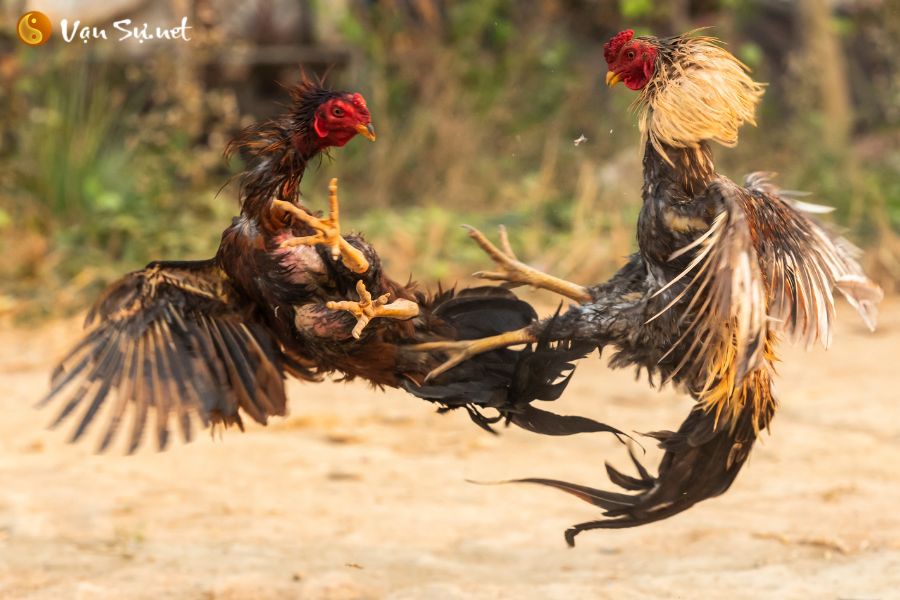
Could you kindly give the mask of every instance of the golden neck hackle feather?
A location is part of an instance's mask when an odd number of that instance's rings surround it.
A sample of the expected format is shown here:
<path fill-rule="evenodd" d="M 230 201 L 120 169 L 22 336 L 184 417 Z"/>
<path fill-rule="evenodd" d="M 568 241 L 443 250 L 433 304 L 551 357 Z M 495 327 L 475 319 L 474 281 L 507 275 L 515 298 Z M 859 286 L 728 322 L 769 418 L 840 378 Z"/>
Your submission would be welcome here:
<path fill-rule="evenodd" d="M 749 68 L 719 45 L 718 40 L 710 37 L 687 35 L 660 41 L 655 75 L 641 93 L 634 105 L 639 114 L 639 126 L 643 136 L 663 158 L 671 163 L 664 147 L 698 148 L 701 141 L 711 140 L 729 147 L 736 145 L 738 138 L 738 129 L 745 123 L 755 124 L 755 110 L 764 92 L 764 84 L 756 82 L 749 76 Z"/>

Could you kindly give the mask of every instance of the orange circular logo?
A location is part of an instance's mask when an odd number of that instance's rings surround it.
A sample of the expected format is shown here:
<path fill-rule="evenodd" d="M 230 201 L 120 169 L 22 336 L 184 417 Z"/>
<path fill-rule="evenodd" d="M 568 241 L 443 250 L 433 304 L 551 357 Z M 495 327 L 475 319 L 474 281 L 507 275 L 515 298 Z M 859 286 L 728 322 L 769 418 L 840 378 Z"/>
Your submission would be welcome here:
<path fill-rule="evenodd" d="M 48 41 L 51 35 L 52 29 L 50 19 L 44 14 L 37 11 L 31 11 L 26 13 L 19 19 L 17 27 L 17 32 L 19 39 L 27 45 L 36 46 L 42 45 Z"/>

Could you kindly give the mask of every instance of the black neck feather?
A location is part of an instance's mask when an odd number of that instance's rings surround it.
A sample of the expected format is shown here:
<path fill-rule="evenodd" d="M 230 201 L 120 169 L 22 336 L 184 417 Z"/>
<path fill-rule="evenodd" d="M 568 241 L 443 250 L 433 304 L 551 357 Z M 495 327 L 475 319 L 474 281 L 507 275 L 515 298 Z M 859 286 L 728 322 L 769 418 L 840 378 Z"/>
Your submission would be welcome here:
<path fill-rule="evenodd" d="M 325 148 L 321 147 L 313 128 L 316 111 L 321 104 L 342 94 L 324 88 L 308 80 L 304 80 L 290 89 L 292 102 L 287 112 L 273 119 L 249 127 L 229 145 L 226 156 L 239 150 L 248 166 L 240 175 L 240 198 L 242 214 L 256 218 L 274 198 L 295 202 L 300 196 L 299 184 L 310 161 L 321 154 Z"/>

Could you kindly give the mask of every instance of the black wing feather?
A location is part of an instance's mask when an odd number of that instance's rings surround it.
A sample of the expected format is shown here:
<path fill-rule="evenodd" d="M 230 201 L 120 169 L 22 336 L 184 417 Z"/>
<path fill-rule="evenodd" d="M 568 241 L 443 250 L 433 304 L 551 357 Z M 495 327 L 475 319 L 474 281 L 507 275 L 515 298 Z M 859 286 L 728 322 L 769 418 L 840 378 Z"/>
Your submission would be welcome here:
<path fill-rule="evenodd" d="M 130 405 L 134 408 L 128 440 L 129 453 L 138 449 L 152 408 L 154 436 L 159 449 L 165 449 L 171 438 L 170 421 L 175 421 L 185 441 L 192 439 L 192 417 L 198 417 L 204 425 L 219 423 L 241 425 L 240 410 L 264 425 L 269 415 L 284 415 L 286 407 L 283 358 L 279 345 L 263 325 L 255 321 L 251 310 L 240 302 L 224 272 L 212 261 L 152 263 L 146 268 L 128 275 L 111 285 L 87 315 L 87 333 L 71 350 L 52 374 L 50 391 L 40 404 L 59 398 L 64 401 L 53 425 L 69 419 L 79 408 L 83 410 L 70 440 L 81 439 L 109 401 L 113 405 L 97 449 L 104 451 L 112 442 Z"/>

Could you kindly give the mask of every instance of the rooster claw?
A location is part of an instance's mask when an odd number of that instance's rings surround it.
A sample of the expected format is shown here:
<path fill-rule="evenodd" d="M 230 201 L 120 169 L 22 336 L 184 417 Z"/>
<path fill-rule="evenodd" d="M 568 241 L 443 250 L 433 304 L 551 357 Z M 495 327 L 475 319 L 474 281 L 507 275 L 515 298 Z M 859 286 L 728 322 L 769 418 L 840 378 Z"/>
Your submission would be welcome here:
<path fill-rule="evenodd" d="M 356 283 L 356 290 L 360 301 L 330 301 L 325 305 L 330 309 L 348 311 L 357 319 L 357 323 L 350 334 L 356 339 L 360 339 L 362 332 L 371 320 L 377 317 L 405 320 L 416 317 L 419 313 L 419 308 L 418 304 L 402 298 L 388 304 L 390 293 L 386 293 L 374 299 L 361 279 Z"/>
<path fill-rule="evenodd" d="M 481 279 L 505 282 L 502 287 L 511 288 L 527 285 L 552 291 L 576 301 L 581 304 L 591 301 L 592 297 L 585 287 L 543 273 L 518 260 L 511 247 L 505 226 L 499 226 L 500 242 L 502 249 L 497 247 L 492 243 L 476 228 L 465 225 L 469 235 L 494 262 L 497 266 L 498 271 L 477 271 L 474 276 Z"/>
<path fill-rule="evenodd" d="M 279 211 L 303 223 L 315 231 L 314 235 L 288 239 L 280 244 L 280 248 L 289 248 L 297 246 L 311 246 L 320 245 L 329 248 L 332 259 L 336 261 L 340 258 L 344 265 L 352 271 L 359 274 L 365 273 L 369 267 L 368 261 L 360 250 L 352 246 L 341 236 L 340 223 L 337 179 L 333 178 L 329 185 L 329 201 L 330 205 L 329 218 L 318 218 L 289 202 L 278 200 L 273 201 L 273 210 Z"/>
<path fill-rule="evenodd" d="M 422 343 L 409 346 L 408 349 L 415 351 L 428 352 L 443 352 L 447 354 L 447 360 L 429 372 L 425 379 L 425 384 L 465 361 L 473 357 L 483 353 L 516 345 L 533 343 L 538 340 L 528 327 L 484 338 L 471 340 L 443 341 Z"/>

